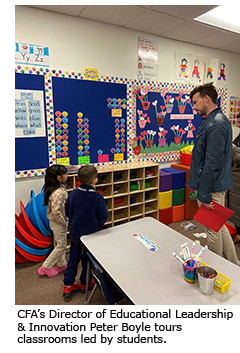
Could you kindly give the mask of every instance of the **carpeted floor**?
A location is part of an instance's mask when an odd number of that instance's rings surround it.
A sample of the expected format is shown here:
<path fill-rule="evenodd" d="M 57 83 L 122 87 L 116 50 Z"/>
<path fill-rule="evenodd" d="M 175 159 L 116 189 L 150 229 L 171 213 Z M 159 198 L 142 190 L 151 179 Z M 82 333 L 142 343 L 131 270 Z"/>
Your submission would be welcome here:
<path fill-rule="evenodd" d="M 23 264 L 15 264 L 15 304 L 18 305 L 84 305 L 85 295 L 78 292 L 68 299 L 62 297 L 63 289 L 63 273 L 61 273 L 57 276 L 53 278 L 49 278 L 45 276 L 38 276 L 37 270 L 41 265 L 41 263 L 27 263 Z M 200 233 L 204 232 L 203 226 L 194 220 L 190 221 L 198 227 L 195 230 L 187 231 L 181 226 L 182 222 L 169 224 L 169 226 L 192 240 L 198 240 L 192 233 Z M 106 301 L 99 290 L 97 290 L 90 303 L 92 305 L 107 305 Z M 124 299 L 118 303 L 124 305 L 129 305 L 130 303 L 128 299 Z M 199 238 L 201 245 L 206 246 L 206 238 Z M 239 261 L 240 259 L 240 247 L 236 244 L 236 249 Z M 81 269 L 79 265 L 79 276 Z M 67 259 L 68 261 L 68 254 Z"/>

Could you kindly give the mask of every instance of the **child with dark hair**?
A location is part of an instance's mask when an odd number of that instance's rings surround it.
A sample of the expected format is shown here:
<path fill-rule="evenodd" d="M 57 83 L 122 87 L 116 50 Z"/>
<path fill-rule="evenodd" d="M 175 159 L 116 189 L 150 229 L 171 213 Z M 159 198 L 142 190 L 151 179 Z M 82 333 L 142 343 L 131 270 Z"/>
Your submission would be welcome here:
<path fill-rule="evenodd" d="M 65 203 L 67 199 L 68 195 L 67 188 L 63 185 L 66 183 L 68 175 L 66 167 L 59 165 L 53 165 L 46 169 L 44 191 L 44 205 L 48 206 L 47 211 L 47 216 L 50 222 L 50 227 L 53 232 L 56 245 L 51 253 L 38 270 L 39 275 L 46 275 L 49 277 L 55 277 L 59 273 L 65 271 L 67 265 L 66 260 L 67 230 L 67 219 L 65 213 Z M 52 267 L 56 264 L 57 262 L 57 267 Z"/>
<path fill-rule="evenodd" d="M 65 208 L 66 214 L 69 219 L 71 244 L 70 249 L 70 256 L 67 268 L 64 274 L 64 291 L 63 296 L 68 298 L 75 292 L 79 290 L 83 294 L 86 289 L 86 281 L 87 259 L 86 251 L 80 241 L 81 236 L 93 233 L 99 230 L 105 223 L 108 217 L 108 211 L 106 206 L 104 197 L 99 193 L 95 192 L 95 185 L 98 181 L 97 174 L 98 176 L 97 169 L 93 166 L 89 164 L 80 168 L 78 172 L 78 178 L 81 184 L 79 188 L 73 190 L 70 194 L 66 202 Z M 78 265 L 81 260 L 82 264 L 82 270 L 79 284 L 74 284 L 76 275 L 77 275 Z M 89 288 L 93 287 L 94 283 L 92 280 L 89 284 Z"/>

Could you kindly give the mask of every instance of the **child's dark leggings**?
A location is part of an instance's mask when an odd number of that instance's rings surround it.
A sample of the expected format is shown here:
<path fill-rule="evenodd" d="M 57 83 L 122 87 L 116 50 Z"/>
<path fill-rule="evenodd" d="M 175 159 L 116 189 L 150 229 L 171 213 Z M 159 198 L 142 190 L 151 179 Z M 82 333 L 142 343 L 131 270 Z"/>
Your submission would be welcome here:
<path fill-rule="evenodd" d="M 74 284 L 76 275 L 77 275 L 79 262 L 82 261 L 82 271 L 80 276 L 80 280 L 82 284 L 86 284 L 87 261 L 87 258 L 86 251 L 81 243 L 75 243 L 71 242 L 70 251 L 70 257 L 68 263 L 67 268 L 64 273 L 64 285 L 70 286 Z"/>

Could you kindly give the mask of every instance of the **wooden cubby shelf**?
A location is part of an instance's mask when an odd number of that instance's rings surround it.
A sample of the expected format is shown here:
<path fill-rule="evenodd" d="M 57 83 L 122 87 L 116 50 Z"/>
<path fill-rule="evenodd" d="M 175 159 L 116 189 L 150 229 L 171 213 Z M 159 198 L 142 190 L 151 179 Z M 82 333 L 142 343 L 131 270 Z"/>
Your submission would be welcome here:
<path fill-rule="evenodd" d="M 111 227 L 138 219 L 149 216 L 158 219 L 159 215 L 159 166 L 157 163 L 145 162 L 141 162 L 136 164 L 132 163 L 114 166 L 109 166 L 97 167 L 98 171 L 98 182 L 96 186 L 96 191 L 101 193 L 105 199 L 107 208 L 109 212 L 109 217 L 103 228 Z M 69 173 L 68 177 L 67 186 L 68 191 L 71 192 L 74 188 L 78 187 L 78 180 L 77 173 L 73 174 Z"/>

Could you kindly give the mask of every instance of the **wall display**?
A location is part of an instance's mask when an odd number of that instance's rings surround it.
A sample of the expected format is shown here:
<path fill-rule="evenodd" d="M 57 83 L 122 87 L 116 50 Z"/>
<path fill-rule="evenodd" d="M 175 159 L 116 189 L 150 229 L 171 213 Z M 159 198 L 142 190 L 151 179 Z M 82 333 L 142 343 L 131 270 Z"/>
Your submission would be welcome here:
<path fill-rule="evenodd" d="M 33 134 L 31 138 L 19 137 L 15 139 L 15 145 L 16 177 L 20 178 L 33 176 L 44 175 L 46 168 L 56 162 L 67 165 L 79 166 L 88 163 L 103 166 L 108 166 L 130 162 L 149 161 L 156 162 L 178 160 L 180 156 L 180 149 L 193 143 L 200 124 L 200 116 L 193 110 L 189 94 L 193 86 L 185 84 L 149 82 L 120 78 L 99 76 L 97 81 L 84 80 L 85 74 L 44 68 L 37 69 L 19 65 L 15 68 L 16 88 L 20 93 L 23 100 L 27 98 L 34 101 L 41 101 L 35 96 L 40 90 L 43 95 L 43 107 L 45 118 L 45 136 L 37 137 Z M 221 87 L 218 91 L 222 110 L 226 113 L 227 90 Z M 39 119 L 40 115 L 36 114 L 35 119 Z"/>
<path fill-rule="evenodd" d="M 16 41 L 15 46 L 15 64 L 21 64 L 39 66 L 44 67 L 48 67 L 49 65 L 49 48 L 47 47 L 37 45 L 33 45 L 24 43 L 17 43 Z"/>
<path fill-rule="evenodd" d="M 208 58 L 205 63 L 205 74 L 204 83 L 208 83 L 213 82 L 213 83 L 216 87 L 218 77 L 219 59 L 210 59 Z"/>
<path fill-rule="evenodd" d="M 228 76 L 229 62 L 223 61 L 220 58 L 219 63 L 217 79 L 217 85 L 220 87 L 227 87 Z"/>
<path fill-rule="evenodd" d="M 233 127 L 237 126 L 237 120 L 236 122 L 237 114 L 239 114 L 240 112 L 240 97 L 231 96 L 230 98 L 229 111 L 229 119 Z"/>
<path fill-rule="evenodd" d="M 137 74 L 138 80 L 144 80 L 148 81 L 157 80 L 158 60 L 158 42 L 147 39 L 141 38 L 139 36 L 138 41 L 138 65 Z"/>
<path fill-rule="evenodd" d="M 162 83 L 147 83 L 135 82 L 132 88 L 132 117 L 129 140 L 128 141 L 129 148 L 128 161 L 141 161 L 145 159 L 151 161 L 158 162 L 176 160 L 180 158 L 180 150 L 189 145 L 193 145 L 195 137 L 200 125 L 201 117 L 193 109 L 193 105 L 190 98 L 190 92 L 194 87 L 189 85 Z M 218 89 L 219 99 L 219 103 L 226 114 L 226 100 L 227 92 L 223 89 Z"/>
<path fill-rule="evenodd" d="M 16 88 L 15 93 L 15 137 L 38 137 L 46 135 L 45 130 L 45 121 L 44 106 L 43 91 L 31 90 L 17 90 Z"/>
<path fill-rule="evenodd" d="M 59 70 L 40 69 L 18 66 L 15 70 L 16 76 L 16 90 L 40 90 L 45 91 L 44 98 L 44 103 L 46 119 L 45 123 L 47 134 L 43 139 L 33 136 L 30 143 L 23 143 L 22 138 L 16 139 L 16 177 L 35 176 L 44 174 L 44 170 L 50 165 L 57 162 L 67 165 L 80 165 L 88 163 L 99 164 L 119 164 L 127 160 L 127 87 L 126 79 L 100 76 L 97 81 L 84 80 L 84 73 L 64 72 Z M 39 159 L 34 157 L 39 154 Z M 39 143 L 43 143 L 44 147 Z"/>

